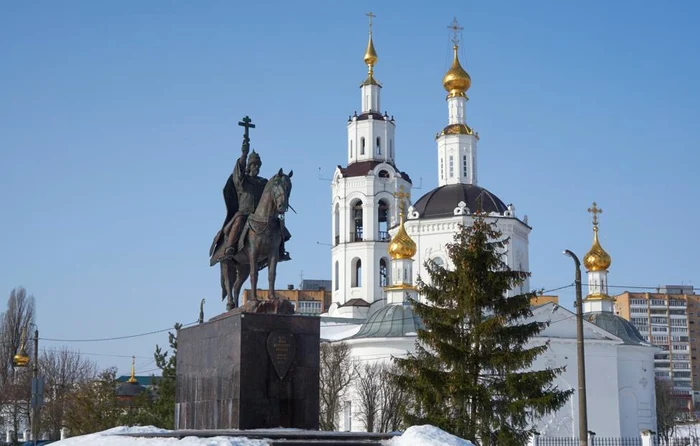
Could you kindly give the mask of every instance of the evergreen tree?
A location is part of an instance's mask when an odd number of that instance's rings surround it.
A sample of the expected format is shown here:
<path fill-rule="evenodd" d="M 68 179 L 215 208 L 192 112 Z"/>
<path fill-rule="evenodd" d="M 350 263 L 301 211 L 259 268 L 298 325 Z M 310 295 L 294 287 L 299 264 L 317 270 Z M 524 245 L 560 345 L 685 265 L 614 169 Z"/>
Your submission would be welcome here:
<path fill-rule="evenodd" d="M 156 366 L 161 369 L 162 376 L 158 379 L 153 376 L 153 393 L 145 392 L 136 397 L 135 402 L 124 412 L 121 423 L 129 425 L 150 425 L 167 429 L 174 429 L 176 378 L 176 364 L 177 342 L 176 333 L 168 332 L 168 338 L 171 351 L 169 352 L 156 345 L 156 350 L 154 354 Z M 179 322 L 174 325 L 176 332 L 183 326 Z"/>
<path fill-rule="evenodd" d="M 455 236 L 455 241 L 447 247 L 453 270 L 449 270 L 431 261 L 426 262 L 430 283 L 418 279 L 418 289 L 427 302 L 411 301 L 415 313 L 421 317 L 424 327 L 418 330 L 416 352 L 403 359 L 396 359 L 400 371 L 395 377 L 399 385 L 409 393 L 411 403 L 404 411 L 405 421 L 410 424 L 431 424 L 483 446 L 505 446 L 526 445 L 530 434 L 529 422 L 557 410 L 565 404 L 572 392 L 560 390 L 551 383 L 564 369 L 528 370 L 535 358 L 548 349 L 548 344 L 536 346 L 528 345 L 528 341 L 543 330 L 547 324 L 536 322 L 524 322 L 531 315 L 530 300 L 532 293 L 506 297 L 506 293 L 524 282 L 530 273 L 511 270 L 503 260 L 507 242 L 494 224 L 486 222 L 482 216 L 476 215 L 472 226 L 462 228 Z"/>

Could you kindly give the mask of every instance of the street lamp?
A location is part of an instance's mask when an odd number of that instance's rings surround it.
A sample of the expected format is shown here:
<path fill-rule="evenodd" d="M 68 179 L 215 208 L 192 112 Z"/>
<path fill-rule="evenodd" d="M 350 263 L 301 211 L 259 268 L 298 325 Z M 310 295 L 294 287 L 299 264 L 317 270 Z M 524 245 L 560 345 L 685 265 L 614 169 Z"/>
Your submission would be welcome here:
<path fill-rule="evenodd" d="M 585 362 L 583 328 L 582 293 L 582 288 L 580 262 L 577 256 L 571 250 L 565 250 L 563 254 L 572 258 L 575 264 L 575 278 L 576 300 L 575 304 L 576 308 L 577 334 L 578 385 L 579 419 L 579 446 L 588 446 L 587 404 L 586 397 Z"/>
<path fill-rule="evenodd" d="M 33 445 L 36 446 L 37 442 L 39 423 L 38 417 L 39 415 L 40 395 L 42 392 L 38 377 L 38 329 L 35 329 L 34 338 L 34 361 L 32 365 L 32 391 L 31 406 L 32 410 L 31 429 Z M 26 352 L 26 343 L 27 327 L 25 326 L 22 330 L 19 352 L 13 358 L 13 363 L 15 367 L 24 368 L 31 360 Z"/>

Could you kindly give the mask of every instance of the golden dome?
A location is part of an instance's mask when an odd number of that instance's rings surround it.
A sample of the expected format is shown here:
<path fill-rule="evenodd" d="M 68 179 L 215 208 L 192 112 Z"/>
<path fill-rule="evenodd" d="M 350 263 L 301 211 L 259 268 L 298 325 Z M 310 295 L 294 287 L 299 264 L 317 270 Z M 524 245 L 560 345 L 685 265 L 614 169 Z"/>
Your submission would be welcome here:
<path fill-rule="evenodd" d="M 373 65 L 377 62 L 378 58 L 376 51 L 374 47 L 371 33 L 370 32 L 367 48 L 364 57 L 364 61 L 369 67 L 371 71 Z"/>
<path fill-rule="evenodd" d="M 364 61 L 368 66 L 368 76 L 366 80 L 360 86 L 369 85 L 381 85 L 373 78 L 373 65 L 377 63 L 378 57 L 376 51 L 373 44 L 372 35 L 370 31 L 369 39 L 366 51 L 364 57 Z"/>
<path fill-rule="evenodd" d="M 453 46 L 454 52 L 454 57 L 452 65 L 443 78 L 443 87 L 449 92 L 448 97 L 466 96 L 465 93 L 470 87 L 471 83 L 471 79 L 469 75 L 462 67 L 458 58 L 458 45 Z"/>
<path fill-rule="evenodd" d="M 26 353 L 23 348 L 22 350 L 13 357 L 13 363 L 15 367 L 24 367 L 29 363 L 30 359 Z"/>
<path fill-rule="evenodd" d="M 584 257 L 583 263 L 588 271 L 605 271 L 611 266 L 611 257 L 600 245 L 598 237 L 598 229 L 597 225 L 594 225 L 594 238 L 592 247 Z"/>
<path fill-rule="evenodd" d="M 404 226 L 403 212 L 400 213 L 400 223 L 398 231 L 391 240 L 388 251 L 392 259 L 411 259 L 416 253 L 417 249 L 416 244 L 407 233 Z"/>

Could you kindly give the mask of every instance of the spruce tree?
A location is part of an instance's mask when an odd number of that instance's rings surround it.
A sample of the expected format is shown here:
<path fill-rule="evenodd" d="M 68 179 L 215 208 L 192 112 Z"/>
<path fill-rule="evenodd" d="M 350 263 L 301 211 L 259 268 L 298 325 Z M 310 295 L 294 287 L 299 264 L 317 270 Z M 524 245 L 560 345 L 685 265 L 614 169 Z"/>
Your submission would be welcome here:
<path fill-rule="evenodd" d="M 531 422 L 562 407 L 573 392 L 559 390 L 552 382 L 564 369 L 528 370 L 534 361 L 549 345 L 528 345 L 528 341 L 543 330 L 547 324 L 524 320 L 531 315 L 530 298 L 535 294 L 527 293 L 506 298 L 507 292 L 522 284 L 530 273 L 511 270 L 503 260 L 508 242 L 497 229 L 495 223 L 488 223 L 481 215 L 476 215 L 472 226 L 461 228 L 447 248 L 452 267 L 450 271 L 432 261 L 425 262 L 430 283 L 418 279 L 417 284 L 425 303 L 412 300 L 414 311 L 422 320 L 424 328 L 417 330 L 416 352 L 396 361 L 400 369 L 395 379 L 411 396 L 411 403 L 404 411 L 405 421 L 410 424 L 431 424 L 482 446 L 511 446 L 527 444 L 531 431 Z"/>

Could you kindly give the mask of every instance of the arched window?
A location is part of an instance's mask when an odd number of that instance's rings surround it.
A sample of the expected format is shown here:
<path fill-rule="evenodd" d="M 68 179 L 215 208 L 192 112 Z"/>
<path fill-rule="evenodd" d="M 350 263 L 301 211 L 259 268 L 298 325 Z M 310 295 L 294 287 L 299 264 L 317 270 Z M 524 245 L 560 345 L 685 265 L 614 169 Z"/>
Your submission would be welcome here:
<path fill-rule="evenodd" d="M 362 268 L 361 259 L 357 258 L 353 260 L 353 264 L 352 287 L 362 287 Z"/>
<path fill-rule="evenodd" d="M 365 138 L 363 137 L 361 137 L 360 144 L 360 155 L 364 155 L 365 153 Z"/>
<path fill-rule="evenodd" d="M 388 280 L 388 273 L 387 262 L 385 258 L 381 258 L 383 259 L 380 259 L 379 270 L 379 286 L 384 287 L 388 286 L 389 281 Z"/>
<path fill-rule="evenodd" d="M 381 142 L 380 137 L 377 137 L 376 140 L 376 148 L 377 154 L 381 155 Z"/>
<path fill-rule="evenodd" d="M 390 239 L 388 231 L 388 221 L 389 207 L 386 201 L 383 199 L 378 202 L 378 213 L 377 211 L 378 219 L 378 231 L 379 229 L 378 240 L 381 241 L 389 241 Z"/>
<path fill-rule="evenodd" d="M 390 158 L 392 158 L 394 157 L 393 146 L 393 140 L 390 139 L 389 142 L 389 154 Z"/>
<path fill-rule="evenodd" d="M 435 265 L 440 267 L 444 267 L 444 262 L 442 258 L 440 257 L 434 257 L 432 260 Z"/>
<path fill-rule="evenodd" d="M 465 155 L 463 155 L 463 166 L 462 164 L 463 172 L 463 177 L 467 177 L 467 156 Z"/>
<path fill-rule="evenodd" d="M 350 156 L 352 159 L 353 155 L 353 142 L 354 141 L 350 140 Z"/>
<path fill-rule="evenodd" d="M 334 218 L 334 245 L 338 245 L 340 241 L 340 222 L 339 203 L 336 203 L 334 211 L 333 220 Z"/>
<path fill-rule="evenodd" d="M 352 216 L 353 222 L 352 227 L 352 231 L 350 235 L 350 241 L 352 242 L 363 241 L 363 204 L 361 200 L 357 200 L 351 207 Z"/>
<path fill-rule="evenodd" d="M 449 159 L 449 176 L 450 178 L 454 177 L 454 163 L 453 156 L 450 156 Z"/>
<path fill-rule="evenodd" d="M 444 179 L 444 161 L 442 157 L 440 159 L 440 179 Z"/>
<path fill-rule="evenodd" d="M 334 290 L 339 290 L 339 262 L 337 261 L 335 262 L 334 271 Z"/>

